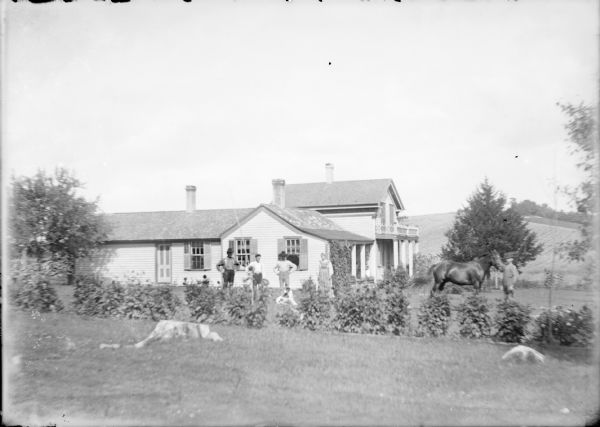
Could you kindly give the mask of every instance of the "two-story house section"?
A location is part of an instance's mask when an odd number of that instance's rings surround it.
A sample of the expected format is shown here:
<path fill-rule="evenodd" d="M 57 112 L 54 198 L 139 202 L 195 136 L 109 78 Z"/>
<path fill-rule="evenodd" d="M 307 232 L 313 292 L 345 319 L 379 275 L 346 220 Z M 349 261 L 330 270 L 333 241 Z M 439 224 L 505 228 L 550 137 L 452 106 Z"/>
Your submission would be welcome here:
<path fill-rule="evenodd" d="M 341 181 L 333 181 L 333 165 L 328 163 L 326 167 L 325 182 L 298 184 L 289 184 L 285 186 L 285 207 L 291 207 L 316 210 L 350 232 L 371 238 L 372 242 L 354 246 L 353 253 L 352 274 L 359 278 L 370 277 L 377 279 L 383 278 L 385 270 L 402 266 L 413 276 L 413 257 L 418 251 L 419 228 L 399 223 L 399 218 L 405 209 L 394 183 L 392 179 L 380 179 Z"/>

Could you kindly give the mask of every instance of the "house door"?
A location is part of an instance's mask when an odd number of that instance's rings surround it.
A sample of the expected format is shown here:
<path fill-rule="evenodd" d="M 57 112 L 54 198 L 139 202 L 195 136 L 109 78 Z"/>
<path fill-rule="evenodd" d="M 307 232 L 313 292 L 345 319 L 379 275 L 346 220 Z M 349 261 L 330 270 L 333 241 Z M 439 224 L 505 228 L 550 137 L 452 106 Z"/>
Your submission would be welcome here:
<path fill-rule="evenodd" d="M 156 253 L 157 261 L 156 263 L 157 267 L 157 283 L 171 283 L 172 272 L 171 261 L 171 246 L 168 244 L 158 244 L 157 247 L 157 255 Z"/>

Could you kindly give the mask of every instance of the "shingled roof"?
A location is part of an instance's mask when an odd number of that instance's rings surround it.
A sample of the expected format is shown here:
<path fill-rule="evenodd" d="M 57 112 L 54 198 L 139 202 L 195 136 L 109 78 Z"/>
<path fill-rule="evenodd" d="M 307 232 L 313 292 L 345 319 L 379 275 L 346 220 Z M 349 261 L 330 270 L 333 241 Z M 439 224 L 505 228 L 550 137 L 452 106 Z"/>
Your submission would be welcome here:
<path fill-rule="evenodd" d="M 360 205 L 372 205 L 377 204 L 384 199 L 390 186 L 399 206 L 404 208 L 393 183 L 393 179 L 374 179 L 370 180 L 336 181 L 331 183 L 323 182 L 299 184 L 287 184 L 285 187 L 285 207 L 322 207 L 337 206 Z"/>
<path fill-rule="evenodd" d="M 138 212 L 106 214 L 106 218 L 111 228 L 107 241 L 138 241 L 161 240 L 206 239 L 218 239 L 223 231 L 237 223 L 255 209 L 252 208 L 237 209 L 196 210 L 191 212 L 181 211 Z"/>
<path fill-rule="evenodd" d="M 315 211 L 306 209 L 290 208 L 282 208 L 276 205 L 270 204 L 263 204 L 262 206 L 281 218 L 301 231 L 328 240 L 345 240 L 357 242 L 369 242 L 373 239 L 347 231 L 325 216 Z"/>

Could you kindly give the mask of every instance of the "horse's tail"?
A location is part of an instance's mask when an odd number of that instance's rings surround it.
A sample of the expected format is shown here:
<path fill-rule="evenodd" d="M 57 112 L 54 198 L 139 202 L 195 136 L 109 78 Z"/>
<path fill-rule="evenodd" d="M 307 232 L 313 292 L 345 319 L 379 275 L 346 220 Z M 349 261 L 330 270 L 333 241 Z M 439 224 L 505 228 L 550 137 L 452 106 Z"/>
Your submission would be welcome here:
<path fill-rule="evenodd" d="M 424 276 L 414 277 L 412 281 L 412 287 L 415 288 L 420 288 L 426 286 L 432 285 L 434 281 L 434 277 L 433 274 L 434 270 L 439 264 L 440 263 L 436 263 L 431 266 L 428 270 L 427 275 Z"/>

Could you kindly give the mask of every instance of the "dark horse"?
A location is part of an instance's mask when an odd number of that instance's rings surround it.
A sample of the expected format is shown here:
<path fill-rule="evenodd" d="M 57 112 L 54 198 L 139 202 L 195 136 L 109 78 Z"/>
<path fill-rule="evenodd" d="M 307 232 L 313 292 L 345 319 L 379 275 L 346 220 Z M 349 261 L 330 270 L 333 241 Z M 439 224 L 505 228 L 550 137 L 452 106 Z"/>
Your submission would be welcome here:
<path fill-rule="evenodd" d="M 498 252 L 493 250 L 488 254 L 478 257 L 474 260 L 469 262 L 465 262 L 443 261 L 431 267 L 430 273 L 433 273 L 434 283 L 431 293 L 432 297 L 436 291 L 442 291 L 446 283 L 450 282 L 461 286 L 468 285 L 474 286 L 476 294 L 479 293 L 485 277 L 489 275 L 489 269 L 493 265 L 500 270 L 501 262 Z"/>

